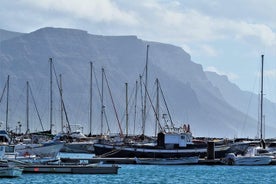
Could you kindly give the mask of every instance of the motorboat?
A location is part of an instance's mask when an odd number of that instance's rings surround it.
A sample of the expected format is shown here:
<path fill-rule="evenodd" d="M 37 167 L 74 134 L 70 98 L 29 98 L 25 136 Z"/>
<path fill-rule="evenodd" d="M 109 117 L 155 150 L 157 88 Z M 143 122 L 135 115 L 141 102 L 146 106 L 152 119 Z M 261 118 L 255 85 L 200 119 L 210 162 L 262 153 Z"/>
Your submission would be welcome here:
<path fill-rule="evenodd" d="M 230 153 L 221 161 L 224 163 L 230 165 L 248 165 L 246 166 L 263 165 L 267 165 L 271 164 L 272 160 L 274 157 L 274 156 L 263 154 L 264 153 L 260 154 L 258 151 L 259 149 L 263 150 L 262 148 L 258 147 L 253 147 L 249 148 L 247 153 L 244 155 L 235 155 L 234 153 Z"/>
<path fill-rule="evenodd" d="M 7 177 L 18 177 L 22 175 L 23 170 L 24 169 L 16 166 L 1 166 L 0 164 L 0 178 Z"/>
<path fill-rule="evenodd" d="M 10 162 L 9 161 L 4 159 L 5 152 L 5 148 L 4 146 L 0 146 L 0 178 L 5 177 L 16 177 L 21 176 L 23 170 L 24 169 L 19 167 L 14 164 L 10 164 Z"/>

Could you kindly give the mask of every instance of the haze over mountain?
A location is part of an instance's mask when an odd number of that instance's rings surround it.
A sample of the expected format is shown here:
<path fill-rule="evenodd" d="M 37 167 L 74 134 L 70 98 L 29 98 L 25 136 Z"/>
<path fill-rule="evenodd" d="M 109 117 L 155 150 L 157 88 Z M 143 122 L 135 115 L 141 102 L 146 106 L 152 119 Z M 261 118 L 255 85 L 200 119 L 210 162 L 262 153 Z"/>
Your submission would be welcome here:
<path fill-rule="evenodd" d="M 49 106 L 50 102 L 49 81 L 49 58 L 53 58 L 54 67 L 56 76 L 53 77 L 54 117 L 54 128 L 55 132 L 60 132 L 60 99 L 57 84 L 60 74 L 62 74 L 63 99 L 70 124 L 82 124 L 85 133 L 89 133 L 89 99 L 90 61 L 93 61 L 93 68 L 95 72 L 93 76 L 93 133 L 99 133 L 101 129 L 101 102 L 99 93 L 102 87 L 102 67 L 104 68 L 107 81 L 110 88 L 110 92 L 105 80 L 103 96 L 106 118 L 104 116 L 104 131 L 118 132 L 119 128 L 112 104 L 113 99 L 119 119 L 125 132 L 125 83 L 128 83 L 129 100 L 129 133 L 141 133 L 141 100 L 137 100 L 137 114 L 134 126 L 134 108 L 135 86 L 137 81 L 139 89 L 137 93 L 137 98 L 141 98 L 139 75 L 145 76 L 146 50 L 149 44 L 148 75 L 148 92 L 153 103 L 147 102 L 147 114 L 146 135 L 153 135 L 155 124 L 152 107 L 155 103 L 155 78 L 159 79 L 172 119 L 176 127 L 180 127 L 185 123 L 189 123 L 194 136 L 225 137 L 253 137 L 257 135 L 258 104 L 256 100 L 249 105 L 251 93 L 242 91 L 236 86 L 228 81 L 226 77 L 203 71 L 202 66 L 193 62 L 190 55 L 181 48 L 173 45 L 142 40 L 134 36 L 107 36 L 93 35 L 81 30 L 57 28 L 43 28 L 33 32 L 23 34 L 0 30 L 0 87 L 1 93 L 8 75 L 10 75 L 9 112 L 8 122 L 11 129 L 15 129 L 19 122 L 23 123 L 22 131 L 26 130 L 26 80 L 30 83 L 32 95 L 29 99 L 30 103 L 30 131 L 41 130 L 41 126 L 37 117 L 33 101 L 34 97 L 43 125 L 43 129 L 49 129 Z M 266 111 L 266 137 L 274 137 L 273 133 L 276 129 L 276 125 L 273 124 L 275 104 L 266 100 L 265 104 L 269 104 L 269 111 Z M 5 126 L 5 117 L 6 99 L 3 97 L 0 107 L 0 118 L 3 122 L 1 128 Z M 160 115 L 166 114 L 164 105 L 161 105 Z M 164 126 L 164 121 L 161 117 L 160 123 Z M 248 112 L 248 106 L 252 108 Z"/>

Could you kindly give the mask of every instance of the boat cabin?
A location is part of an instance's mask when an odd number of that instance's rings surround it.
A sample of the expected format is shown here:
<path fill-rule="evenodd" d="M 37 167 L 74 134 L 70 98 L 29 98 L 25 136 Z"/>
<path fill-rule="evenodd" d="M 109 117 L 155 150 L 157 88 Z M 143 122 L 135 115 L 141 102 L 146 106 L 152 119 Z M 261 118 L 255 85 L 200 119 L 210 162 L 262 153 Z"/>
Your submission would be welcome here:
<path fill-rule="evenodd" d="M 188 144 L 193 144 L 192 139 L 192 135 L 190 132 L 174 133 L 168 133 L 160 132 L 158 135 L 157 141 L 157 145 L 164 148 L 169 149 L 180 148 L 187 147 Z"/>

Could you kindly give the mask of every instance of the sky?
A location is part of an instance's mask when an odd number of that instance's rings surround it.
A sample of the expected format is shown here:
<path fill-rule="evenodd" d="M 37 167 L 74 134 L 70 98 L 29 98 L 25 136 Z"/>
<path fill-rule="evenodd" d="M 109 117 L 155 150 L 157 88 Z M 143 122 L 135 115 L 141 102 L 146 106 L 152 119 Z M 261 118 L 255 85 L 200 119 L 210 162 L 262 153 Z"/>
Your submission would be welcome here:
<path fill-rule="evenodd" d="M 191 55 L 191 59 L 196 63 L 201 64 L 205 71 L 214 71 L 221 75 L 227 75 L 230 81 L 236 84 L 243 90 L 259 93 L 260 89 L 260 81 L 261 55 L 264 54 L 264 93 L 266 98 L 276 102 L 276 0 L 270 0 L 159 0 L 41 0 L 0 0 L 0 29 L 19 32 L 28 33 L 44 27 L 54 27 L 71 28 L 85 30 L 91 34 L 102 35 L 135 35 L 139 38 L 145 40 L 172 44 L 181 47 Z"/>

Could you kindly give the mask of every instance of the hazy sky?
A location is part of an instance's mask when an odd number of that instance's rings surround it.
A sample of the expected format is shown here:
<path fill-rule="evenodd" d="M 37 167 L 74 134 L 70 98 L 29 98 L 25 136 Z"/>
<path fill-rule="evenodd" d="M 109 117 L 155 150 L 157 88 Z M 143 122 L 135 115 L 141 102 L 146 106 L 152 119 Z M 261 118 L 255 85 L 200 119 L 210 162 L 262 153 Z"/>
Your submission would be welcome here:
<path fill-rule="evenodd" d="M 103 35 L 135 35 L 144 40 L 154 41 L 168 43 L 182 47 L 186 51 L 191 55 L 193 61 L 202 65 L 204 70 L 215 71 L 220 74 L 227 75 L 231 81 L 237 84 L 242 89 L 252 91 L 258 94 L 259 88 L 259 78 L 258 73 L 260 70 L 261 54 L 265 54 L 265 87 L 264 92 L 271 100 L 276 101 L 276 0 L 18 0 L 14 1 L 8 0 L 0 0 L 0 28 L 6 30 L 29 33 L 43 27 L 56 27 L 73 28 L 85 30 L 92 34 Z"/>

